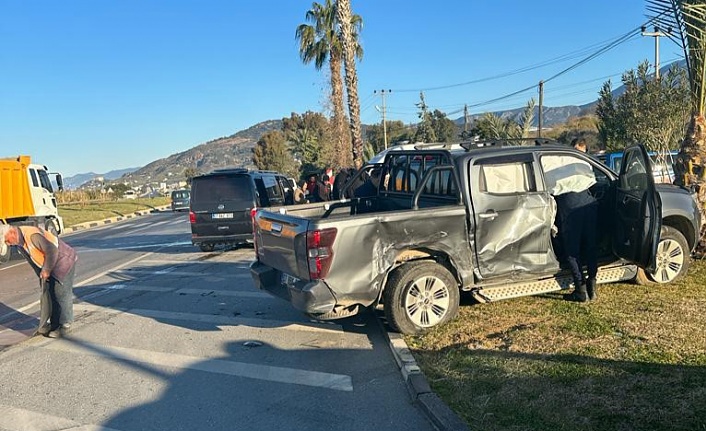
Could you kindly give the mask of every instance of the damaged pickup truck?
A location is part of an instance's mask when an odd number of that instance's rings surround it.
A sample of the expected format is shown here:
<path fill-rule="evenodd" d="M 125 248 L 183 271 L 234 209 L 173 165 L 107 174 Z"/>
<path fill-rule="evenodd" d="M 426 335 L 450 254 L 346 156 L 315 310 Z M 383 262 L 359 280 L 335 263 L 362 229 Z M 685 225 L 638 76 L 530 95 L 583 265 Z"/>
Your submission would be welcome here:
<path fill-rule="evenodd" d="M 382 303 L 389 326 L 405 334 L 417 333 L 449 321 L 458 313 L 460 292 L 468 292 L 480 303 L 568 289 L 572 286 L 570 271 L 563 266 L 555 230 L 556 205 L 548 184 L 576 174 L 571 166 L 581 165 L 596 177 L 590 193 L 598 200 L 597 240 L 599 261 L 598 283 L 633 280 L 662 283 L 674 281 L 686 272 L 701 223 L 696 201 L 687 189 L 671 185 L 655 185 L 647 152 L 641 145 L 626 149 L 619 175 L 589 155 L 561 145 L 537 141 L 528 146 L 502 142 L 466 143 L 441 149 L 423 148 L 388 152 L 380 164 L 372 168 L 382 171 L 373 196 L 256 211 L 253 222 L 256 259 L 250 266 L 255 286 L 290 301 L 294 307 L 319 319 L 342 318 Z"/>

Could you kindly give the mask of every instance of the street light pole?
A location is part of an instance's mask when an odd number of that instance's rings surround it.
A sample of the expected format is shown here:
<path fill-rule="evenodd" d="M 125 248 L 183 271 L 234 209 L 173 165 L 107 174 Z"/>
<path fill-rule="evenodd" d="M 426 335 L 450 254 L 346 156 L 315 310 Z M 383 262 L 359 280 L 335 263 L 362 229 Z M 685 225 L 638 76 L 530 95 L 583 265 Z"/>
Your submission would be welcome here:
<path fill-rule="evenodd" d="M 388 146 L 387 141 L 386 118 L 386 109 L 385 96 L 386 92 L 389 93 L 392 91 L 390 90 L 381 89 L 380 92 L 382 100 L 382 111 L 381 109 L 382 117 L 383 132 L 384 140 L 384 147 L 386 150 Z M 377 93 L 377 90 L 374 90 L 374 93 Z"/>
<path fill-rule="evenodd" d="M 642 36 L 649 36 L 655 38 L 655 75 L 656 79 L 660 79 L 660 72 L 659 49 L 659 38 L 666 36 L 672 31 L 669 28 L 666 33 L 660 31 L 659 27 L 655 26 L 653 32 L 646 32 L 646 26 L 641 27 L 642 32 Z"/>

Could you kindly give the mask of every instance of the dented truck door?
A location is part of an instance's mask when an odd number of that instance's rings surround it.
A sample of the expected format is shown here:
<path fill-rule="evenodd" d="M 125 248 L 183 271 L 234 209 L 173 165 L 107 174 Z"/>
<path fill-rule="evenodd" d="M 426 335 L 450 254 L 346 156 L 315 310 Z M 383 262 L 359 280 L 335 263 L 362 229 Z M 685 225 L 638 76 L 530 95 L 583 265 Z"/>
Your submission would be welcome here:
<path fill-rule="evenodd" d="M 558 270 L 559 266 L 552 249 L 550 235 L 552 223 L 556 211 L 551 196 L 545 191 L 538 190 L 536 171 L 532 153 L 495 156 L 475 159 L 470 167 L 471 200 L 474 220 L 472 243 L 475 253 L 477 274 L 484 279 L 510 275 L 519 279 L 532 277 Z"/>

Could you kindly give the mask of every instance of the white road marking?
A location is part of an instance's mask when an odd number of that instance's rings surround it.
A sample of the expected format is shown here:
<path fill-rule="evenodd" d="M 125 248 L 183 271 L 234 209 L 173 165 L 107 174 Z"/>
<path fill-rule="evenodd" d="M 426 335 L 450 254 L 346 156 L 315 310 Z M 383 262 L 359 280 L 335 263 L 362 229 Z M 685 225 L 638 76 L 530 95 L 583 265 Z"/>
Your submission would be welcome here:
<path fill-rule="evenodd" d="M 124 291 L 171 292 L 178 294 L 203 295 L 225 296 L 264 299 L 275 299 L 275 297 L 264 292 L 255 290 L 251 291 L 242 291 L 222 290 L 206 289 L 180 288 L 157 286 L 152 286 L 140 284 L 117 284 L 99 288 L 101 290 L 86 295 L 78 296 L 78 299 L 83 301 L 97 297 L 113 291 L 119 290 Z"/>
<path fill-rule="evenodd" d="M 53 416 L 36 411 L 32 411 L 15 407 L 0 405 L 0 429 L 20 431 L 53 431 L 57 430 L 74 431 L 118 431 L 118 430 L 97 425 L 83 425 L 69 419 Z"/>
<path fill-rule="evenodd" d="M 136 258 L 114 267 L 108 270 L 102 272 L 81 282 L 75 284 L 74 288 L 83 286 L 112 272 L 114 272 L 124 267 L 147 257 L 155 253 L 149 252 Z M 12 315 L 19 313 L 23 313 L 34 308 L 39 306 L 39 300 L 31 303 L 6 314 L 0 317 L 0 321 Z M 0 335 L 3 331 L 0 331 Z"/>
<path fill-rule="evenodd" d="M 8 266 L 4 265 L 0 268 L 0 272 L 1 271 L 9 269 L 22 265 L 26 263 L 23 258 L 23 261 L 18 263 L 14 264 Z"/>
<path fill-rule="evenodd" d="M 75 312 L 80 311 L 114 313 L 127 313 L 150 318 L 169 320 L 177 320 L 233 326 L 245 326 L 257 328 L 282 329 L 312 332 L 343 332 L 342 325 L 332 323 L 308 322 L 296 322 L 266 319 L 237 317 L 221 315 L 213 315 L 177 312 L 172 312 L 156 310 L 134 308 L 104 307 L 97 305 L 85 303 L 81 303 L 74 306 Z"/>
<path fill-rule="evenodd" d="M 74 287 L 80 287 L 85 285 L 112 272 L 114 272 L 125 267 L 143 259 L 155 253 L 153 252 L 148 252 L 124 263 L 116 266 L 112 268 L 97 274 L 94 276 L 81 282 L 75 284 Z"/>
<path fill-rule="evenodd" d="M 191 245 L 191 241 L 178 241 L 180 242 L 164 243 L 151 244 L 135 245 L 128 245 L 120 247 L 111 247 L 110 250 L 122 250 L 139 249 L 143 248 L 162 247 L 169 247 L 185 245 Z"/>
<path fill-rule="evenodd" d="M 41 348 L 57 351 L 115 358 L 154 365 L 189 370 L 197 370 L 212 373 L 276 382 L 324 388 L 341 391 L 353 391 L 352 378 L 347 375 L 335 374 L 284 367 L 271 366 L 192 356 L 121 347 L 101 345 L 81 344 L 63 340 L 43 344 Z"/>
<path fill-rule="evenodd" d="M 171 267 L 159 270 L 151 270 L 147 268 L 137 268 L 126 271 L 127 274 L 134 274 L 141 273 L 149 275 L 162 275 L 169 274 L 170 276 L 191 277 L 197 277 L 210 276 L 223 278 L 226 277 L 230 279 L 246 278 L 251 279 L 251 274 L 226 274 L 220 275 L 217 273 L 210 273 L 205 269 L 202 271 L 177 271 L 177 267 Z"/>

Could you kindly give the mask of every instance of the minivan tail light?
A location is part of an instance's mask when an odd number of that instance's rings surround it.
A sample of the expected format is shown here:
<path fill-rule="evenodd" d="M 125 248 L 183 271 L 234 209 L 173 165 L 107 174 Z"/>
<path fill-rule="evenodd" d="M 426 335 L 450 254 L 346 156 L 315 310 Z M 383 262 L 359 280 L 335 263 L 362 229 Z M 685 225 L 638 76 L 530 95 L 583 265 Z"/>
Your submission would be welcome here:
<path fill-rule="evenodd" d="M 330 228 L 326 229 L 307 232 L 307 257 L 310 280 L 316 280 L 325 278 L 329 271 L 332 262 L 333 254 L 333 246 L 337 233 L 337 228 Z"/>
<path fill-rule="evenodd" d="M 196 222 L 196 216 L 194 212 L 192 211 L 190 211 L 189 214 L 189 219 L 191 224 L 195 224 Z"/>

